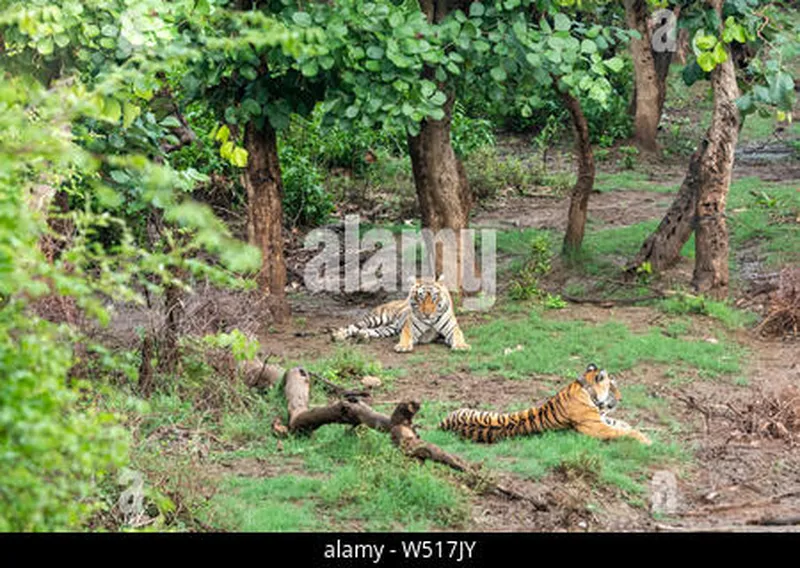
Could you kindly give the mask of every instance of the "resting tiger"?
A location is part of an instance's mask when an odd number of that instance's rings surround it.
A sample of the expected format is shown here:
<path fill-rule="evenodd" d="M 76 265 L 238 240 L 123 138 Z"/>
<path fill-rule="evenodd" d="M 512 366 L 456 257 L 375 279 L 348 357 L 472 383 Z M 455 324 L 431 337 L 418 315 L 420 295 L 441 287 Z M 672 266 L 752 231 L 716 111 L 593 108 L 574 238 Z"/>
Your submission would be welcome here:
<path fill-rule="evenodd" d="M 344 340 L 351 337 L 358 337 L 363 339 L 389 337 L 399 335 L 399 340 L 393 349 L 398 352 L 411 352 L 415 344 L 432 342 L 440 337 L 454 350 L 469 350 L 470 346 L 466 342 L 455 316 L 452 299 L 447 288 L 443 283 L 425 278 L 415 280 L 407 298 L 386 303 L 374 309 L 360 321 L 349 326 L 335 330 L 332 337 L 336 340 Z"/>
<path fill-rule="evenodd" d="M 643 434 L 624 422 L 606 417 L 605 412 L 615 407 L 622 397 L 614 381 L 605 370 L 599 370 L 594 364 L 590 364 L 582 376 L 564 388 L 540 406 L 512 413 L 503 413 L 464 409 L 454 411 L 441 421 L 439 428 L 453 431 L 468 439 L 477 442 L 491 443 L 504 438 L 552 430 L 573 428 L 584 434 L 602 439 L 609 439 L 628 436 L 648 445 L 652 442 Z"/>

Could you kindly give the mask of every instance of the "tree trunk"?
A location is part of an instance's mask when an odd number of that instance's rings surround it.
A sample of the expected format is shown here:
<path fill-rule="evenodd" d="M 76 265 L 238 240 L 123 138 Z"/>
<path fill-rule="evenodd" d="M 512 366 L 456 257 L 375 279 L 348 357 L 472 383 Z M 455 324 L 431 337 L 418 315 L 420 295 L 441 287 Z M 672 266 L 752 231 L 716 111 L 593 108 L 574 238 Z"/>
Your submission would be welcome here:
<path fill-rule="evenodd" d="M 729 273 L 728 260 L 729 243 L 725 215 L 726 200 L 730 185 L 734 161 L 734 152 L 737 143 L 740 117 L 735 102 L 739 95 L 733 59 L 728 47 L 726 61 L 717 65 L 711 72 L 711 82 L 714 95 L 714 104 L 711 127 L 708 135 L 709 143 L 701 171 L 702 175 L 696 203 L 696 258 L 692 285 L 696 291 L 717 298 L 727 298 Z M 711 0 L 709 4 L 721 18 L 723 0 Z"/>
<path fill-rule="evenodd" d="M 245 130 L 245 147 L 249 154 L 247 166 L 242 177 L 248 196 L 248 234 L 250 243 L 258 248 L 262 255 L 262 267 L 257 278 L 258 286 L 268 298 L 268 305 L 271 313 L 277 322 L 283 322 L 289 315 L 289 307 L 285 297 L 286 271 L 283 249 L 282 221 L 283 223 L 282 198 L 283 191 L 280 167 L 277 150 L 276 132 L 266 120 L 262 129 L 257 128 L 254 122 L 248 123 Z"/>
<path fill-rule="evenodd" d="M 575 146 L 576 158 L 578 166 L 577 179 L 572 191 L 566 232 L 563 244 L 563 253 L 568 255 L 579 251 L 583 240 L 587 215 L 589 197 L 593 188 L 595 173 L 595 166 L 593 153 L 590 140 L 588 123 L 582 111 L 580 101 L 569 93 L 559 93 L 571 115 L 575 131 Z"/>
<path fill-rule="evenodd" d="M 445 261 L 455 260 L 454 270 L 457 280 L 452 282 L 449 274 L 445 274 L 448 286 L 461 288 L 463 272 L 461 268 L 461 231 L 467 228 L 472 200 L 464 168 L 456 156 L 451 143 L 450 133 L 452 112 L 454 98 L 451 94 L 444 106 L 445 116 L 441 121 L 427 119 L 421 124 L 420 133 L 408 139 L 410 157 L 421 214 L 422 226 L 436 233 L 443 229 L 451 229 L 453 233 L 456 259 L 445 259 L 444 245 L 440 243 L 436 245 L 435 262 L 435 276 L 445 273 Z"/>
<path fill-rule="evenodd" d="M 651 44 L 652 35 L 648 23 L 649 14 L 646 0 L 624 0 L 626 22 L 629 28 L 639 32 L 641 39 L 632 39 L 630 43 L 631 54 L 634 66 L 635 84 L 632 106 L 634 117 L 634 142 L 640 150 L 647 152 L 658 152 L 656 137 L 665 95 L 666 83 L 666 74 L 669 69 L 669 59 L 664 66 L 665 54 L 658 54 L 659 61 L 659 69 L 664 78 L 659 77 Z"/>
<path fill-rule="evenodd" d="M 739 116 L 735 103 L 738 91 L 732 58 L 729 52 L 727 60 L 712 71 L 711 80 L 714 97 L 714 106 L 711 125 L 691 158 L 686 176 L 675 200 L 654 234 L 647 239 L 637 255 L 627 266 L 629 273 L 648 261 L 653 272 L 661 271 L 677 261 L 680 251 L 692 232 L 696 230 L 696 259 L 692 284 L 696 291 L 716 297 L 727 296 L 728 272 L 728 236 L 725 220 L 725 203 L 733 170 L 734 152 L 738 137 Z M 710 4 L 720 13 L 722 0 L 712 0 Z"/>
<path fill-rule="evenodd" d="M 453 150 L 450 133 L 455 96 L 445 84 L 439 83 L 438 88 L 449 95 L 443 107 L 445 115 L 442 120 L 425 119 L 421 122 L 419 135 L 408 137 L 409 151 L 421 214 L 422 226 L 436 233 L 443 229 L 452 229 L 455 240 L 455 276 L 444 271 L 445 253 L 443 246 L 436 244 L 434 270 L 436 276 L 444 274 L 448 287 L 461 289 L 463 276 L 461 253 L 462 230 L 467 227 L 472 198 L 464 167 Z M 449 12 L 458 7 L 459 2 L 444 0 L 420 0 L 421 9 L 431 23 L 441 22 Z M 432 79 L 432 69 L 427 68 L 423 73 Z"/>
<path fill-rule="evenodd" d="M 635 258 L 627 264 L 626 269 L 630 274 L 634 272 L 645 263 L 649 263 L 651 272 L 660 272 L 670 267 L 679 259 L 681 250 L 691 235 L 694 228 L 693 218 L 695 213 L 697 192 L 700 181 L 700 167 L 706 144 L 705 138 L 691 157 L 686 175 L 675 199 L 654 233 L 647 238 Z"/>

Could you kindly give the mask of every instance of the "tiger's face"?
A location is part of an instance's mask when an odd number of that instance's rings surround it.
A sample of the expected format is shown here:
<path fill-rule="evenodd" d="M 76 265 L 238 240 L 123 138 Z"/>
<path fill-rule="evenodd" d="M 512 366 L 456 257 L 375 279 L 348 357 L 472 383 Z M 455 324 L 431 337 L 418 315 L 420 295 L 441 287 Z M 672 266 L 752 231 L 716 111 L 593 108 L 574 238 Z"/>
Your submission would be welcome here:
<path fill-rule="evenodd" d="M 409 297 L 410 306 L 414 312 L 424 317 L 429 319 L 441 313 L 447 309 L 447 295 L 441 284 L 430 280 L 420 279 L 412 286 Z"/>
<path fill-rule="evenodd" d="M 587 368 L 583 376 L 583 380 L 586 385 L 585 387 L 589 392 L 598 408 L 605 411 L 613 409 L 621 399 L 621 394 L 614 380 L 610 377 L 605 369 L 598 369 L 596 365 L 590 364 Z"/>

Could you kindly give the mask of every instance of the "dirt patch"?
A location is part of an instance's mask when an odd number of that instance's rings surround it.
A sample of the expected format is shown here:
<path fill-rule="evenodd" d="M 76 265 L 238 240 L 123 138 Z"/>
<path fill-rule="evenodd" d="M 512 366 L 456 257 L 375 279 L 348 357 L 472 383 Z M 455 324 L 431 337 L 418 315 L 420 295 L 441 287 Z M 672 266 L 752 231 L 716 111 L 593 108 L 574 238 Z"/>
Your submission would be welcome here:
<path fill-rule="evenodd" d="M 506 230 L 511 227 L 549 229 L 562 231 L 566 229 L 569 198 L 540 197 L 530 196 L 508 196 L 482 204 L 482 210 L 472 219 L 472 225 L 477 228 L 493 228 Z M 588 210 L 589 220 L 602 223 L 609 226 L 627 226 L 662 216 L 673 200 L 673 195 L 643 191 L 627 191 L 593 193 L 589 201 Z"/>
<path fill-rule="evenodd" d="M 276 477 L 286 475 L 292 475 L 308 477 L 313 477 L 303 468 L 303 460 L 299 458 L 282 458 L 278 460 L 268 460 L 260 458 L 238 458 L 227 460 L 223 460 L 207 463 L 206 468 L 209 473 L 215 476 L 229 476 L 263 478 Z"/>

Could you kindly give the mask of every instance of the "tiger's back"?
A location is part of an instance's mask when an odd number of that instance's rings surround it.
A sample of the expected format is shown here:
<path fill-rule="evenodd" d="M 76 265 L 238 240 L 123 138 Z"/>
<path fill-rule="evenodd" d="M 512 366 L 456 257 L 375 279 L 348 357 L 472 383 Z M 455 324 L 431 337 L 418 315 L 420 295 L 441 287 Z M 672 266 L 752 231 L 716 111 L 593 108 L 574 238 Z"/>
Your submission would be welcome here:
<path fill-rule="evenodd" d="M 554 430 L 573 428 L 584 434 L 604 439 L 626 436 L 633 437 L 646 444 L 651 444 L 648 438 L 622 421 L 609 419 L 604 412 L 613 408 L 622 397 L 613 380 L 609 378 L 605 370 L 600 370 L 591 363 L 582 377 L 566 386 L 542 405 L 511 413 L 494 412 L 471 409 L 461 409 L 451 412 L 438 424 L 441 429 L 455 432 L 465 438 L 475 442 L 492 443 L 505 438 Z"/>

